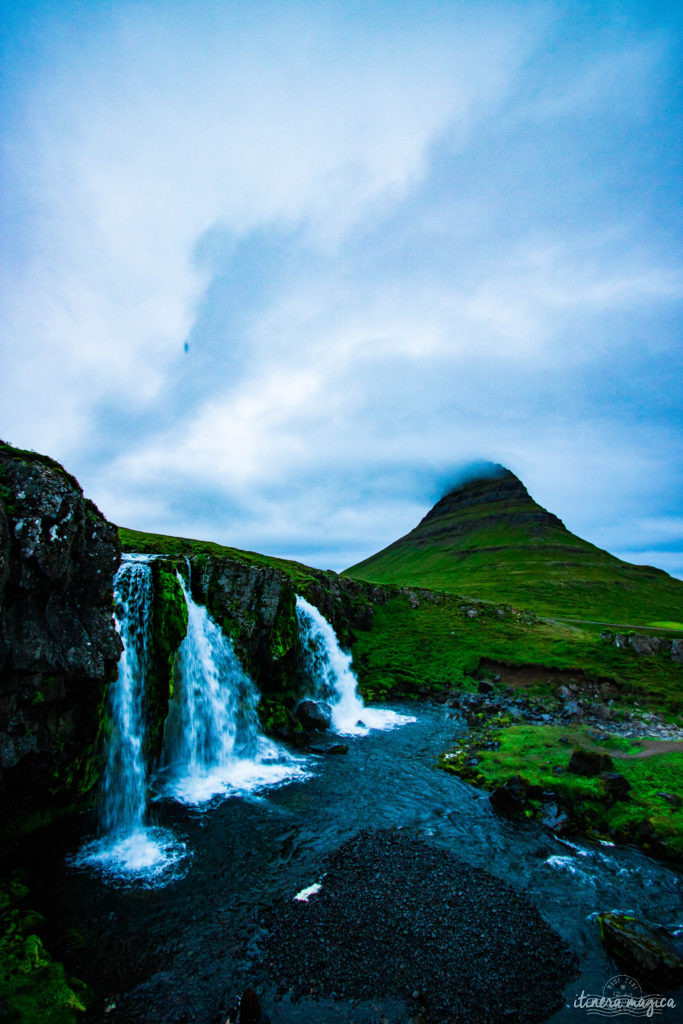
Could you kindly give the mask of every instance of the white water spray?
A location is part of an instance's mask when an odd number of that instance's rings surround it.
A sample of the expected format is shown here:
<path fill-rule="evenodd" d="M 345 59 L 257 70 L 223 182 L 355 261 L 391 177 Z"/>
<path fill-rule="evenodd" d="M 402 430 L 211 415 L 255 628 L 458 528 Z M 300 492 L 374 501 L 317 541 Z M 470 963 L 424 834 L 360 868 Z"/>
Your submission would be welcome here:
<path fill-rule="evenodd" d="M 296 777 L 308 777 L 301 760 L 293 757 L 261 733 L 256 709 L 260 695 L 242 668 L 231 643 L 211 618 L 206 608 L 196 603 L 182 577 L 177 575 L 188 607 L 188 631 L 177 653 L 175 689 L 165 727 L 164 758 L 167 774 L 166 791 L 176 799 L 189 804 L 201 804 L 220 794 L 248 792 Z"/>
<path fill-rule="evenodd" d="M 142 748 L 144 737 L 142 703 L 149 661 L 150 619 L 152 604 L 152 574 L 149 562 L 124 559 L 114 582 L 116 610 L 116 626 L 124 646 L 118 666 L 118 678 L 109 690 L 109 705 L 111 729 L 107 744 L 101 812 L 101 826 L 104 833 L 119 833 L 135 831 L 143 826 L 146 808 L 146 774 Z"/>
<path fill-rule="evenodd" d="M 86 845 L 74 859 L 74 864 L 94 866 L 111 876 L 127 878 L 132 875 L 151 883 L 164 877 L 184 858 L 185 848 L 166 830 L 151 826 L 147 819 L 147 792 L 148 784 L 144 752 L 145 728 L 143 706 L 146 680 L 150 662 L 150 621 L 152 612 L 153 582 L 150 561 L 139 556 L 125 556 L 114 580 L 115 622 L 123 644 L 117 678 L 109 687 L 110 730 L 105 751 L 105 763 L 100 806 L 100 838 Z"/>
<path fill-rule="evenodd" d="M 332 730 L 341 735 L 365 735 L 372 729 L 389 729 L 415 721 L 414 717 L 400 715 L 390 710 L 365 707 L 357 691 L 357 679 L 351 667 L 351 657 L 341 649 L 333 628 L 316 607 L 297 595 L 296 610 L 305 672 L 313 689 L 311 697 L 330 703 L 332 711 Z"/>

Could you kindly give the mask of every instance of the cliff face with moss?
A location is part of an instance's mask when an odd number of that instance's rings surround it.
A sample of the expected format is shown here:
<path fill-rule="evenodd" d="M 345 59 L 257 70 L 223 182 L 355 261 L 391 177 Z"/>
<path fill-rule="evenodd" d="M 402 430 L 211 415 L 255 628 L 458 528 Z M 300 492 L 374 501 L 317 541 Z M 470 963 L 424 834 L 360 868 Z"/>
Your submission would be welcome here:
<path fill-rule="evenodd" d="M 207 607 L 212 617 L 231 640 L 242 664 L 262 694 L 260 712 L 263 726 L 270 731 L 289 720 L 288 714 L 301 696 L 300 650 L 295 600 L 298 594 L 317 606 L 333 625 L 340 640 L 345 646 L 351 646 L 358 632 L 369 629 L 373 621 L 374 603 L 386 600 L 381 589 L 345 580 L 333 574 L 308 568 L 299 575 L 273 565 L 255 564 L 246 559 L 219 554 L 195 553 L 190 552 L 187 556 L 155 562 L 153 566 L 175 566 L 187 580 L 194 600 Z M 159 600 L 166 617 L 173 616 L 168 600 Z M 171 657 L 167 668 L 173 673 L 173 661 Z"/>
<path fill-rule="evenodd" d="M 0 448 L 0 790 L 4 830 L 28 827 L 75 803 L 96 784 L 99 775 L 104 701 L 108 682 L 115 674 L 121 643 L 113 621 L 112 581 L 120 560 L 120 544 L 115 527 L 108 523 L 93 503 L 85 499 L 78 482 L 53 460 L 28 452 L 22 452 L 3 444 Z"/>

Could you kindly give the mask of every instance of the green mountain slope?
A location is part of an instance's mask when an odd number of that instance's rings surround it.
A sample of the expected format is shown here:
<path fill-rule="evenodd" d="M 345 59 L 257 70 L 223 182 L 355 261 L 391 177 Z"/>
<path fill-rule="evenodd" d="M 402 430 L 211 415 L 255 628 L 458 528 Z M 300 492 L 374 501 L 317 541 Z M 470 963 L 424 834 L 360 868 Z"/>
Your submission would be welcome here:
<path fill-rule="evenodd" d="M 569 532 L 561 521 L 533 500 L 520 480 L 504 467 L 491 465 L 476 477 L 460 485 L 442 498 L 413 530 L 378 553 L 344 571 L 346 575 L 361 580 L 427 588 L 531 608 L 544 615 L 636 625 L 665 620 L 681 621 L 683 606 L 683 583 L 659 569 L 626 563 Z"/>

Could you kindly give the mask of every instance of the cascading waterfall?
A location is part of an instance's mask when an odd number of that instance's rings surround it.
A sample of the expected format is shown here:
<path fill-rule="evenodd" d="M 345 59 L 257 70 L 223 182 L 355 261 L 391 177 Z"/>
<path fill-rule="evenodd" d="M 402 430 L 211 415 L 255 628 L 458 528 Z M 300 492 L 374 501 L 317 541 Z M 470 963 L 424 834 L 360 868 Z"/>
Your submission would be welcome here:
<path fill-rule="evenodd" d="M 115 876 L 136 875 L 151 881 L 169 873 L 168 869 L 183 859 L 186 848 L 167 831 L 149 824 L 147 810 L 148 778 L 143 750 L 144 738 L 143 702 L 150 657 L 150 623 L 152 608 L 153 584 L 150 560 L 142 556 L 125 556 L 114 580 L 115 622 L 123 644 L 117 678 L 110 686 L 108 700 L 111 727 L 107 741 L 101 793 L 99 823 L 100 838 L 86 845 L 75 859 L 75 863 L 96 866 Z"/>
<path fill-rule="evenodd" d="M 118 667 L 118 678 L 109 690 L 109 708 L 111 727 L 107 745 L 100 818 L 100 826 L 103 833 L 123 833 L 137 831 L 143 827 L 146 809 L 146 772 L 142 749 L 144 737 L 142 705 L 149 660 L 150 620 L 153 591 L 151 567 L 148 561 L 124 559 L 114 581 L 115 621 L 124 647 Z"/>
<path fill-rule="evenodd" d="M 201 804 L 219 794 L 242 793 L 297 777 L 307 777 L 302 760 L 293 757 L 261 733 L 256 709 L 259 698 L 257 689 L 241 667 L 231 642 L 211 618 L 206 608 L 195 602 L 180 573 L 178 577 L 188 607 L 188 624 L 187 633 L 177 653 L 175 686 L 164 733 L 164 762 L 167 779 L 165 788 L 168 794 L 185 803 Z"/>
<path fill-rule="evenodd" d="M 312 688 L 311 696 L 315 699 L 323 700 L 330 704 L 332 711 L 332 730 L 341 735 L 365 735 L 372 729 L 389 729 L 414 721 L 414 717 L 404 716 L 390 710 L 365 707 L 357 689 L 357 679 L 351 667 L 351 657 L 341 649 L 333 628 L 316 607 L 297 594 L 296 611 L 303 657 L 303 667 Z"/>

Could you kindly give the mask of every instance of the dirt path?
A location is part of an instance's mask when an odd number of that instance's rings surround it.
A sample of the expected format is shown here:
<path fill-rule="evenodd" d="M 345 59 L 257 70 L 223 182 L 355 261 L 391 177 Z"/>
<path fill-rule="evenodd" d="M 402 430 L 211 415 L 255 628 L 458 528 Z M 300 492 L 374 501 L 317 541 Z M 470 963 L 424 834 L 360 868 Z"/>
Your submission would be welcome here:
<path fill-rule="evenodd" d="M 590 749 L 604 753 L 608 753 L 613 759 L 631 759 L 646 758 L 658 754 L 683 751 L 683 741 L 679 740 L 643 740 L 644 749 L 634 753 L 629 753 L 625 751 L 607 749 L 604 745 L 592 743 L 586 744 Z"/>
<path fill-rule="evenodd" d="M 549 621 L 554 623 L 584 626 L 585 625 L 606 627 L 613 630 L 636 631 L 642 635 L 648 635 L 659 636 L 663 634 L 668 638 L 675 639 L 683 635 L 683 631 L 679 628 L 673 627 L 657 627 L 644 625 L 622 624 L 596 620 L 588 620 L 569 618 L 544 617 Z"/>

